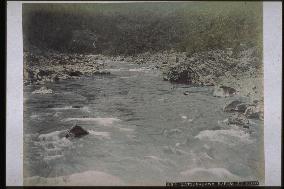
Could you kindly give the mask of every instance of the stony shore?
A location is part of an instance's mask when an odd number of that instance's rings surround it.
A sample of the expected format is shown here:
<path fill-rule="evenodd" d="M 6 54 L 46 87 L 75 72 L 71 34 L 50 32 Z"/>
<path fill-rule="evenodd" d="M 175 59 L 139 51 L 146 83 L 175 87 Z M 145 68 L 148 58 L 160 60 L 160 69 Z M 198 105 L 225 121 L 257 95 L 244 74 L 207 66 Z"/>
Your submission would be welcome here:
<path fill-rule="evenodd" d="M 109 74 L 109 72 L 103 70 L 104 64 L 108 59 L 108 57 L 97 55 L 91 55 L 69 54 L 59 54 L 51 53 L 42 55 L 30 53 L 25 52 L 24 55 L 24 71 L 23 76 L 24 80 L 24 84 L 43 84 L 46 82 L 53 82 L 59 80 L 69 79 L 74 78 L 79 78 L 82 76 L 90 76 L 96 74 Z"/>
<path fill-rule="evenodd" d="M 200 86 L 219 86 L 224 85 L 236 89 L 239 95 L 251 98 L 251 101 L 256 100 L 261 100 L 263 97 L 263 77 L 262 62 L 260 58 L 256 56 L 256 48 L 248 48 L 238 53 L 237 55 L 233 53 L 232 49 L 220 50 L 213 50 L 204 52 L 196 53 L 190 56 L 185 53 L 181 53 L 170 51 L 166 51 L 162 53 L 151 54 L 147 52 L 128 59 L 133 62 L 140 64 L 147 63 L 154 64 L 157 68 L 161 69 L 164 75 L 164 79 L 174 82 L 181 83 L 186 83 Z"/>
<path fill-rule="evenodd" d="M 189 56 L 185 53 L 166 51 L 153 54 L 145 53 L 134 56 L 119 56 L 113 57 L 101 55 L 62 54 L 51 53 L 43 55 L 28 53 L 24 53 L 24 84 L 44 84 L 44 82 L 51 82 L 64 79 L 77 78 L 81 76 L 88 76 L 96 74 L 110 74 L 104 70 L 104 65 L 111 61 L 122 61 L 132 63 L 143 64 L 148 63 L 163 71 L 164 79 L 173 82 L 207 86 L 228 86 L 236 89 L 239 95 L 251 98 L 251 101 L 256 100 L 262 100 L 263 83 L 262 79 L 263 75 L 261 60 L 255 56 L 255 49 L 251 48 L 240 52 L 237 56 L 233 54 L 231 49 L 223 50 L 215 50 L 193 54 Z"/>

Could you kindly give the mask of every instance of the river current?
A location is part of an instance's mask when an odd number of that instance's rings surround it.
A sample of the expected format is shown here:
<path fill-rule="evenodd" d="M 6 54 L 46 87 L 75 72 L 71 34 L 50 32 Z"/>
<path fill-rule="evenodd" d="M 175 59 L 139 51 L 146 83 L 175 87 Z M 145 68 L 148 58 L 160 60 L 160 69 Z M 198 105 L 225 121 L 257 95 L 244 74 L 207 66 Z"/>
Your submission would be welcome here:
<path fill-rule="evenodd" d="M 228 181 L 261 180 L 262 161 L 261 156 L 261 144 L 263 121 L 251 120 L 251 131 L 247 132 L 238 126 L 228 125 L 223 122 L 230 114 L 222 111 L 222 107 L 227 103 L 237 99 L 248 100 L 239 96 L 224 98 L 213 97 L 211 87 L 191 87 L 187 85 L 175 84 L 163 80 L 160 72 L 149 65 L 138 65 L 121 62 L 107 64 L 107 68 L 111 73 L 110 75 L 89 77 L 59 81 L 54 83 L 48 83 L 44 86 L 53 90 L 54 94 L 32 94 L 32 91 L 42 86 L 25 86 L 24 91 L 24 185 L 164 185 L 168 182 L 209 181 Z M 88 130 L 90 134 L 83 137 L 70 140 L 63 137 L 59 134 L 77 124 Z M 184 91 L 189 91 L 189 95 L 184 95 Z"/>

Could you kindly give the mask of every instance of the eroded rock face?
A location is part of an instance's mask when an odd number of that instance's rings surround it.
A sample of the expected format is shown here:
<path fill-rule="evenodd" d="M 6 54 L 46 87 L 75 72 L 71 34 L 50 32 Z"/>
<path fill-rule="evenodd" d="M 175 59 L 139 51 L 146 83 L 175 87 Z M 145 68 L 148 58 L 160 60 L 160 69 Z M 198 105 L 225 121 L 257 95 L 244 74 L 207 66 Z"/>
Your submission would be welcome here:
<path fill-rule="evenodd" d="M 67 138 L 77 138 L 82 137 L 88 134 L 89 134 L 89 132 L 81 127 L 81 126 L 76 125 L 74 126 L 69 130 L 68 130 L 66 135 L 64 136 Z"/>

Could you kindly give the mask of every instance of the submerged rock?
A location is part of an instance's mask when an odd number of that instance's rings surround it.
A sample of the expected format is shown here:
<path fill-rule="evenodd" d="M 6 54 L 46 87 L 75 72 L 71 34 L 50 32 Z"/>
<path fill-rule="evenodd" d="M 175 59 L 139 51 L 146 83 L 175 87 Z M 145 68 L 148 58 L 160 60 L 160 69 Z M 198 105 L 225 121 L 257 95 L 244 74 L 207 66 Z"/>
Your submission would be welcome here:
<path fill-rule="evenodd" d="M 72 138 L 78 138 L 86 135 L 90 133 L 81 127 L 81 126 L 76 125 L 74 126 L 69 130 L 68 130 L 66 135 L 64 136 L 67 138 L 71 137 Z"/>

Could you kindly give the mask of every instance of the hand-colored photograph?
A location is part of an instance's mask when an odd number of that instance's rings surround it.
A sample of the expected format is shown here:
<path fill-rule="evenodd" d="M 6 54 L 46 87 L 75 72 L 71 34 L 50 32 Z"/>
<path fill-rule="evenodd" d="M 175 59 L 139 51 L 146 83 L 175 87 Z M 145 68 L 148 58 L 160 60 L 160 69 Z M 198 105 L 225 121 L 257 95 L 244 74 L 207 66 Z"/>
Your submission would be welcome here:
<path fill-rule="evenodd" d="M 263 44 L 263 25 L 262 2 L 217 2 L 196 1 L 192 2 L 138 2 L 88 3 L 22 3 L 23 50 L 23 106 L 24 110 L 23 125 L 24 140 L 23 165 L 24 186 L 165 186 L 167 182 L 171 183 L 186 182 L 234 182 L 255 181 L 263 185 L 265 176 L 264 145 Z"/>

